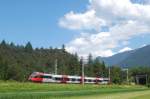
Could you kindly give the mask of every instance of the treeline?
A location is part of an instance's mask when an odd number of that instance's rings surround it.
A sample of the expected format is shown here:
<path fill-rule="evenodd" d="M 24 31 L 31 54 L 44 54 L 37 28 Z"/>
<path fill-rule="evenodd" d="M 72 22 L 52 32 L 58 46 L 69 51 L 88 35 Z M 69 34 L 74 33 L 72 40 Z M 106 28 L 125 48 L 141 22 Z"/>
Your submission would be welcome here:
<path fill-rule="evenodd" d="M 0 44 L 0 80 L 10 80 L 23 81 L 27 81 L 27 80 L 29 76 L 32 72 L 37 72 L 54 73 L 55 67 L 55 62 L 57 59 L 58 74 L 67 75 L 76 75 L 80 76 L 81 74 L 82 63 L 85 61 L 81 59 L 80 60 L 77 54 L 72 54 L 68 53 L 65 49 L 65 44 L 64 46 L 63 44 L 61 49 L 55 48 L 49 47 L 51 48 L 33 48 L 30 42 L 28 42 L 25 46 L 21 45 L 16 45 L 13 43 L 7 43 L 3 40 Z M 102 76 L 107 77 L 108 75 L 108 70 L 105 66 L 104 62 L 101 62 L 97 59 L 93 59 L 91 53 L 86 61 L 87 61 L 85 65 L 85 75 L 88 76 L 95 76 L 100 77 Z"/>
<path fill-rule="evenodd" d="M 150 67 L 146 66 L 136 66 L 129 68 L 131 67 L 127 68 L 123 68 L 125 69 L 118 67 L 120 66 L 112 66 L 111 68 L 110 66 L 111 74 L 111 79 L 112 83 L 121 84 L 127 83 L 129 84 L 133 83 L 140 84 L 148 84 L 150 87 Z"/>
<path fill-rule="evenodd" d="M 82 64 L 84 64 L 85 70 L 85 76 L 96 77 L 109 77 L 109 71 L 110 69 L 110 74 L 111 82 L 114 83 L 118 84 L 127 83 L 127 71 L 124 70 L 118 66 L 107 67 L 103 61 L 102 62 L 97 58 L 93 58 L 91 54 L 89 54 L 88 58 L 85 60 L 81 58 L 79 58 L 77 54 L 72 54 L 68 53 L 65 49 L 65 44 L 64 46 L 63 44 L 61 49 L 55 48 L 49 47 L 51 48 L 33 48 L 30 42 L 28 42 L 25 46 L 21 45 L 16 45 L 13 43 L 7 43 L 3 40 L 0 44 L 0 80 L 10 80 L 23 81 L 27 81 L 30 74 L 34 72 L 41 72 L 50 73 L 54 74 L 56 61 L 57 59 L 58 74 L 65 75 L 74 75 L 81 76 Z M 150 82 L 150 67 L 136 67 L 136 66 L 133 68 L 129 68 L 129 71 L 128 76 L 129 82 L 134 82 L 136 81 L 135 76 L 138 75 L 147 75 L 147 80 L 149 84 Z"/>

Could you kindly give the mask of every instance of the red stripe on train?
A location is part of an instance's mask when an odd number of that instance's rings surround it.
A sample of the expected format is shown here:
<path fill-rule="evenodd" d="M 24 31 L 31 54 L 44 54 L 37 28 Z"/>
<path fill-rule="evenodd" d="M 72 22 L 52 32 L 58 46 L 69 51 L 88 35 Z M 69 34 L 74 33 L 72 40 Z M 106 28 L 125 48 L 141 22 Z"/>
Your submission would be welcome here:
<path fill-rule="evenodd" d="M 31 81 L 36 82 L 42 82 L 43 80 L 43 78 L 31 78 Z"/>

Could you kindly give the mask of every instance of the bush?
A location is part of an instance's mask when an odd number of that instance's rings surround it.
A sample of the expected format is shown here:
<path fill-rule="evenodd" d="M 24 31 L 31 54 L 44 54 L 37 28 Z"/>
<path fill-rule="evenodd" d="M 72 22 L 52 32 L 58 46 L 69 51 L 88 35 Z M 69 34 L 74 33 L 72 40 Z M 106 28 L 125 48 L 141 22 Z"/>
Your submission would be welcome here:
<path fill-rule="evenodd" d="M 150 88 L 150 83 L 149 84 L 148 82 L 147 87 Z"/>

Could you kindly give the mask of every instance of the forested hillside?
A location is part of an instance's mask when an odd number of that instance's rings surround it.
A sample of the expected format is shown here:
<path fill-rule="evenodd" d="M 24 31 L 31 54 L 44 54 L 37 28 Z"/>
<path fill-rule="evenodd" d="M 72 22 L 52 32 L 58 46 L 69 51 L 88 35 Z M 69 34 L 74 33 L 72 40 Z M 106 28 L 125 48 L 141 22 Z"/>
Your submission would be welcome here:
<path fill-rule="evenodd" d="M 39 72 L 54 73 L 54 67 L 56 58 L 58 62 L 58 74 L 69 75 L 81 75 L 81 68 L 82 60 L 79 60 L 77 53 L 76 55 L 68 53 L 65 49 L 65 47 L 63 44 L 61 49 L 53 48 L 51 47 L 47 49 L 43 48 L 37 48 L 33 49 L 31 43 L 29 42 L 24 46 L 20 45 L 16 45 L 12 43 L 7 43 L 3 40 L 0 44 L 0 80 L 9 80 L 26 81 L 31 73 L 37 71 Z M 104 63 L 100 63 L 98 59 L 93 60 L 92 55 L 89 55 L 89 58 L 87 63 L 85 66 L 85 75 L 88 76 L 106 76 L 106 72 L 105 65 Z"/>
<path fill-rule="evenodd" d="M 134 52 L 134 50 L 130 51 L 124 52 L 123 53 L 119 53 L 109 57 L 98 57 L 99 59 L 105 61 L 105 63 L 109 66 L 118 65 L 118 63 L 122 62 L 124 60 Z"/>
<path fill-rule="evenodd" d="M 30 42 L 29 42 L 24 46 L 20 45 L 16 45 L 12 43 L 6 43 L 5 41 L 1 41 L 3 42 L 0 42 L 0 80 L 10 80 L 23 81 L 27 81 L 29 76 L 32 72 L 37 72 L 54 73 L 55 69 L 55 62 L 57 59 L 58 69 L 58 74 L 65 75 L 76 75 L 81 76 L 81 69 L 83 61 L 83 60 L 79 58 L 77 54 L 72 54 L 68 53 L 65 49 L 65 44 L 64 46 L 63 44 L 61 49 L 55 48 L 49 47 L 51 48 L 32 48 L 32 46 Z M 108 68 L 103 61 L 101 62 L 100 63 L 99 58 L 94 59 L 91 54 L 89 54 L 88 59 L 84 65 L 85 76 L 102 77 L 108 77 Z M 110 68 L 111 80 L 114 83 L 119 83 L 119 84 L 125 81 L 126 81 L 126 71 L 122 71 L 120 67 L 114 66 Z M 129 79 L 134 82 L 133 76 L 134 78 L 136 74 L 148 74 L 149 76 L 149 68 L 148 68 L 142 67 L 144 68 L 134 68 L 129 71 L 130 72 Z"/>
<path fill-rule="evenodd" d="M 134 52 L 130 55 L 124 60 L 123 59 L 120 63 L 119 61 L 119 65 L 125 67 L 126 66 L 130 67 L 135 66 L 149 66 L 150 68 L 150 53 L 149 55 L 150 51 L 150 45 L 147 45 L 147 46 L 134 50 Z"/>
<path fill-rule="evenodd" d="M 139 66 L 150 66 L 150 54 L 149 56 L 150 50 L 150 45 L 147 45 L 147 46 L 133 50 L 121 53 L 116 54 L 110 57 L 104 57 L 106 58 L 100 57 L 98 57 L 99 59 L 104 61 L 106 64 L 110 66 L 117 65 L 121 67 L 132 67 L 136 66 L 134 67 Z"/>

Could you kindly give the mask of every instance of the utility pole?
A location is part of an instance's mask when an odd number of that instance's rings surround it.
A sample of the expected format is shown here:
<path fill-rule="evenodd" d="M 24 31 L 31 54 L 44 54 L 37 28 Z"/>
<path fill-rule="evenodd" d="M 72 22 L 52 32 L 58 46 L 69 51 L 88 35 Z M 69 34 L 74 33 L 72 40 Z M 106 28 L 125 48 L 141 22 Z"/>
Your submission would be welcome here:
<path fill-rule="evenodd" d="M 109 68 L 109 83 L 111 83 L 110 78 L 111 80 L 110 75 L 110 65 Z"/>
<path fill-rule="evenodd" d="M 55 75 L 57 75 L 57 71 L 58 61 L 56 58 L 55 63 Z"/>
<path fill-rule="evenodd" d="M 129 73 L 128 68 L 126 69 L 127 71 L 127 82 L 129 85 L 129 75 L 128 77 Z"/>
<path fill-rule="evenodd" d="M 126 71 L 126 80 L 129 85 L 129 69 L 127 67 L 126 69 L 122 69 Z"/>
<path fill-rule="evenodd" d="M 148 75 L 146 73 L 146 86 L 148 83 Z"/>
<path fill-rule="evenodd" d="M 84 64 L 83 57 L 81 57 L 82 63 L 82 80 L 81 78 L 82 82 L 82 85 L 84 85 Z"/>

